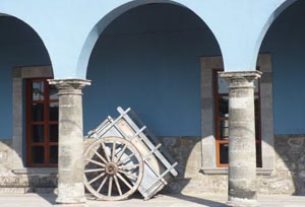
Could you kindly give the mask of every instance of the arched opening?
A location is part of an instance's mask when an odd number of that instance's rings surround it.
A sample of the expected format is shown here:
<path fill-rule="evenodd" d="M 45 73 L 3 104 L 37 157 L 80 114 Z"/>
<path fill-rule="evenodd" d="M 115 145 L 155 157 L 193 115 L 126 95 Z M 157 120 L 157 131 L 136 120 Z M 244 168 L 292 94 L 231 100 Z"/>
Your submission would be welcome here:
<path fill-rule="evenodd" d="M 180 4 L 175 1 L 159 0 L 154 0 L 149 2 L 147 1 L 130 1 L 117 7 L 104 16 L 101 20 L 97 22 L 97 23 L 90 32 L 87 37 L 84 44 L 80 54 L 77 66 L 78 70 L 77 72 L 79 76 L 83 76 L 85 77 L 87 76 L 87 72 L 90 56 L 91 58 L 92 51 L 101 34 L 109 25 L 111 23 L 120 16 L 126 12 L 134 8 L 145 5 L 150 4 L 166 4 L 175 5 L 183 7 L 185 6 Z"/>
<path fill-rule="evenodd" d="M 267 74 L 272 79 L 273 97 L 273 103 L 272 108 L 274 116 L 273 120 L 274 126 L 274 146 L 276 153 L 275 177 L 279 178 L 275 182 L 281 182 L 276 185 L 285 185 L 285 188 L 281 188 L 278 193 L 286 193 L 305 194 L 304 186 L 305 180 L 303 175 L 304 155 L 304 141 L 305 127 L 304 123 L 305 112 L 304 108 L 305 100 L 305 94 L 302 92 L 305 85 L 303 78 L 305 74 L 305 28 L 303 24 L 305 20 L 305 1 L 296 1 L 280 14 L 271 26 L 266 35 L 261 46 L 260 53 L 270 53 L 272 60 L 272 74 Z M 288 176 L 284 177 L 282 176 L 285 171 Z"/>
<path fill-rule="evenodd" d="M 157 135 L 168 136 L 200 136 L 200 56 L 221 55 L 218 46 L 212 34 L 199 18 L 190 11 L 184 8 L 168 4 L 149 4 L 128 11 L 111 23 L 100 37 L 90 58 L 89 68 L 87 78 L 93 81 L 93 86 L 87 89 L 85 96 L 85 129 L 88 130 L 96 125 L 100 121 L 101 117 L 105 117 L 109 114 L 114 115 L 116 106 L 133 107 L 148 123 Z M 92 102 L 90 97 L 98 95 L 102 97 Z"/>
<path fill-rule="evenodd" d="M 57 126 L 52 129 L 45 123 L 49 121 L 51 115 L 57 114 L 57 104 L 52 102 L 45 92 L 52 93 L 52 88 L 47 86 L 46 78 L 53 78 L 53 73 L 50 58 L 47 50 L 44 44 L 36 32 L 28 25 L 22 21 L 12 16 L 0 16 L 0 23 L 0 84 L 2 88 L 0 95 L 1 102 L 0 113 L 0 118 L 1 128 L 0 132 L 1 152 L 7 153 L 1 165 L 4 171 L 9 171 L 31 166 L 38 164 L 46 165 L 53 159 L 57 159 L 57 144 L 51 148 L 50 142 L 47 134 L 47 130 L 51 133 Z M 39 99 L 35 100 L 39 95 Z"/>
<path fill-rule="evenodd" d="M 87 78 L 92 81 L 92 86 L 85 89 L 84 98 L 84 125 L 85 133 L 94 128 L 109 115 L 117 117 L 116 107 L 121 106 L 125 108 L 130 107 L 135 110 L 140 117 L 154 134 L 173 145 L 170 150 L 181 165 L 181 175 L 192 174 L 198 174 L 201 167 L 201 152 L 200 143 L 202 135 L 202 100 L 209 100 L 203 105 L 212 107 L 213 97 L 205 99 L 205 91 L 201 90 L 202 81 L 201 64 L 202 57 L 221 56 L 219 47 L 212 33 L 202 20 L 191 11 L 183 7 L 170 4 L 147 4 L 128 10 L 113 21 L 100 36 L 91 55 L 88 69 Z M 196 155 L 196 161 L 190 154 Z M 198 150 L 195 154 L 191 150 Z"/>

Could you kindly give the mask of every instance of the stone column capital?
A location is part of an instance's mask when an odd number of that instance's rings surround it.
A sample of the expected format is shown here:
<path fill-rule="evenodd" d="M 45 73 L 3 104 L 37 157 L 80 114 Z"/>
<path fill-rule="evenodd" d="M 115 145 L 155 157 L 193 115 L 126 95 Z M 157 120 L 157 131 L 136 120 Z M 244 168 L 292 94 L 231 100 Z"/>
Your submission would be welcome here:
<path fill-rule="evenodd" d="M 91 85 L 91 81 L 90 80 L 76 79 L 49 79 L 48 81 L 50 85 L 55 85 L 58 90 L 59 90 L 58 95 L 73 95 L 71 94 L 78 95 L 82 95 L 82 90 L 85 86 L 89 86 Z"/>
<path fill-rule="evenodd" d="M 71 88 L 76 89 L 82 89 L 86 86 L 90 86 L 91 85 L 91 81 L 90 80 L 78 79 L 50 79 L 48 80 L 49 84 L 54 85 L 59 89 Z"/>
<path fill-rule="evenodd" d="M 258 71 L 242 71 L 238 72 L 220 72 L 218 73 L 220 77 L 227 81 L 229 84 L 229 88 L 233 89 L 234 88 L 238 89 L 239 88 L 254 88 L 254 82 L 255 80 L 260 78 L 262 74 L 262 72 Z"/>
<path fill-rule="evenodd" d="M 239 71 L 235 72 L 220 72 L 218 73 L 220 77 L 225 79 L 228 80 L 237 79 L 241 79 L 248 80 L 250 82 L 260 78 L 262 74 L 262 72 L 260 71 Z"/>

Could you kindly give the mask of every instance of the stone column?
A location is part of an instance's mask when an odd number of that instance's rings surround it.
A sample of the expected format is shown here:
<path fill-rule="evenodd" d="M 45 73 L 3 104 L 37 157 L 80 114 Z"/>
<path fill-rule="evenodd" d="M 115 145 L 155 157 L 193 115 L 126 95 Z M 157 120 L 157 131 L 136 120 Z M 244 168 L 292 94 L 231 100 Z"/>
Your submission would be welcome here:
<path fill-rule="evenodd" d="M 261 72 L 257 71 L 247 72 L 224 72 L 220 73 L 220 76 L 228 81 L 229 85 L 229 175 L 228 180 L 229 184 L 228 195 L 229 193 L 228 205 L 238 207 L 258 206 L 256 198 L 256 152 L 255 129 L 254 96 L 254 81 L 261 76 Z"/>
<path fill-rule="evenodd" d="M 84 172 L 83 153 L 83 121 L 82 98 L 82 90 L 86 85 L 90 85 L 90 81 L 86 80 L 66 79 L 68 80 L 49 80 L 49 83 L 54 85 L 58 88 L 59 102 L 59 137 L 58 150 L 59 154 L 58 161 L 58 193 L 56 202 L 60 204 L 80 204 L 86 202 L 84 191 L 83 176 Z"/>

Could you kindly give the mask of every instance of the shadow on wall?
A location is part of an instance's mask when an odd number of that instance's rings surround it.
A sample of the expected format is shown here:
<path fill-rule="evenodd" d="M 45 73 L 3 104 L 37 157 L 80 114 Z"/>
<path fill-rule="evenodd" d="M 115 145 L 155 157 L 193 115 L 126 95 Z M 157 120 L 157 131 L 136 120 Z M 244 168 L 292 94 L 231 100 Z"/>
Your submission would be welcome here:
<path fill-rule="evenodd" d="M 282 135 L 280 136 L 276 136 L 275 143 L 276 159 L 275 174 L 283 178 L 277 183 L 273 181 L 274 188 L 283 188 L 289 191 L 294 195 L 305 195 L 305 135 Z"/>
<path fill-rule="evenodd" d="M 176 138 L 173 137 L 169 138 L 163 138 L 161 139 L 175 160 L 179 163 L 178 167 L 179 175 L 164 190 L 165 193 L 185 193 L 189 194 L 212 193 L 217 193 L 226 194 L 228 187 L 227 175 L 224 173 L 208 175 L 201 172 L 201 161 L 202 157 L 201 142 L 201 138 L 191 137 L 182 137 Z M 286 136 L 276 136 L 274 145 L 275 155 L 275 166 L 271 175 L 257 175 L 257 187 L 259 194 L 276 194 L 299 195 L 305 195 L 305 136 L 295 135 L 288 135 Z"/>
<path fill-rule="evenodd" d="M 197 178 L 200 176 L 201 164 L 201 138 L 195 137 L 170 137 L 166 138 L 160 138 L 162 143 L 167 149 L 174 159 L 174 160 L 178 162 L 178 166 L 177 169 L 179 174 L 164 190 L 164 192 L 177 193 L 181 193 L 185 192 L 189 193 L 191 192 L 198 193 L 204 189 L 199 186 L 198 187 L 199 183 L 193 183 L 192 180 Z M 197 186 L 192 187 L 193 184 Z"/>
<path fill-rule="evenodd" d="M 56 170 L 51 170 L 40 168 L 23 168 L 22 160 L 13 149 L 11 146 L 11 140 L 0 140 L 0 193 L 23 193 L 34 192 L 40 194 L 48 193 L 52 193 L 57 185 L 57 175 Z"/>

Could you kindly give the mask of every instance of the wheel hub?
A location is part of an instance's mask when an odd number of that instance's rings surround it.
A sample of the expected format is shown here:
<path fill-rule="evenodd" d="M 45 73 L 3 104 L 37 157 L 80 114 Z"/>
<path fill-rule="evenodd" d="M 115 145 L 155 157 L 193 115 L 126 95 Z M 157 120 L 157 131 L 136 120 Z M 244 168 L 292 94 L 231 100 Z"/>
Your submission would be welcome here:
<path fill-rule="evenodd" d="M 108 163 L 107 163 L 105 167 L 106 167 L 106 173 L 110 175 L 115 175 L 117 173 L 118 169 L 118 168 L 117 164 L 116 164 L 112 162 Z"/>

